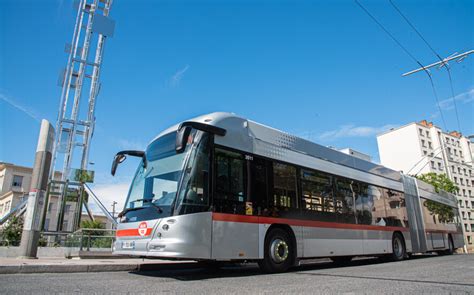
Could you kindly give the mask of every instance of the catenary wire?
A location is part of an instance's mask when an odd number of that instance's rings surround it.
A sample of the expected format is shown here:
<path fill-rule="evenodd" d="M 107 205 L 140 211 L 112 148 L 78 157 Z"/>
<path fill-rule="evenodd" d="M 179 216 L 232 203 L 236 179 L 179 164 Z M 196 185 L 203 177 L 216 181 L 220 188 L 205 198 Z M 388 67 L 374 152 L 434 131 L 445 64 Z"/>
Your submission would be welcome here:
<path fill-rule="evenodd" d="M 403 46 L 382 24 L 357 0 L 354 0 L 357 5 L 380 27 L 406 54 L 422 68 L 424 69 L 424 71 L 427 75 L 430 81 L 436 102 L 436 104 L 440 113 L 443 123 L 445 129 L 446 131 L 446 123 L 440 106 L 438 97 L 436 89 L 430 73 L 423 65 L 419 60 L 414 57 L 414 55 L 409 52 L 408 49 Z"/>
<path fill-rule="evenodd" d="M 443 59 L 423 36 L 416 28 L 413 24 L 396 5 L 392 0 L 388 0 L 392 6 L 400 15 L 407 23 L 416 33 L 424 42 L 443 64 L 447 71 L 449 79 L 452 98 L 456 116 L 458 128 L 461 133 L 461 128 L 460 123 L 457 106 L 455 99 L 454 89 L 452 79 L 451 72 L 449 67 L 447 63 L 446 62 L 445 64 Z"/>

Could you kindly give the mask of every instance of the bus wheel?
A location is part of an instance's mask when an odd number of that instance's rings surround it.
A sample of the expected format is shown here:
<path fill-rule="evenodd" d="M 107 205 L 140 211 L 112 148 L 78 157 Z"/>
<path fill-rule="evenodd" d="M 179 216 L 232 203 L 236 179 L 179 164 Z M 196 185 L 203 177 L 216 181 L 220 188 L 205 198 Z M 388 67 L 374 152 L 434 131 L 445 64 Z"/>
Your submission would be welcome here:
<path fill-rule="evenodd" d="M 444 251 L 444 253 L 442 254 L 448 255 L 452 255 L 454 252 L 454 246 L 453 241 L 451 235 L 449 235 L 448 238 L 448 249 Z"/>
<path fill-rule="evenodd" d="M 338 256 L 334 257 L 330 257 L 330 258 L 335 264 L 339 265 L 343 265 L 349 263 L 352 259 L 354 257 L 350 256 Z"/>
<path fill-rule="evenodd" d="M 391 260 L 396 261 L 400 261 L 404 259 L 406 254 L 406 250 L 404 241 L 403 236 L 399 233 L 394 233 L 392 240 L 392 249 Z"/>
<path fill-rule="evenodd" d="M 294 257 L 295 252 L 288 232 L 280 228 L 272 228 L 267 234 L 265 239 L 264 252 L 264 259 L 258 262 L 260 268 L 265 272 L 270 273 L 285 272 L 293 265 Z"/>

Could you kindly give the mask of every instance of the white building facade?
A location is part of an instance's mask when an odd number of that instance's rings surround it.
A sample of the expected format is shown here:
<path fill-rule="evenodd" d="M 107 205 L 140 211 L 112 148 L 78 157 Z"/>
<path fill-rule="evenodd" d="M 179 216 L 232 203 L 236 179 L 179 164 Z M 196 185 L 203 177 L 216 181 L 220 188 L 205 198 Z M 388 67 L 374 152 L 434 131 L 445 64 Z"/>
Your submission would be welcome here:
<path fill-rule="evenodd" d="M 390 130 L 377 136 L 377 140 L 381 164 L 395 170 L 399 170 L 406 174 L 417 175 L 433 172 L 439 174 L 445 174 L 460 188 L 457 195 L 466 243 L 470 252 L 474 252 L 474 177 L 473 154 L 474 148 L 470 139 L 455 131 L 448 133 L 443 131 L 432 123 L 424 121 L 411 123 L 401 127 Z"/>

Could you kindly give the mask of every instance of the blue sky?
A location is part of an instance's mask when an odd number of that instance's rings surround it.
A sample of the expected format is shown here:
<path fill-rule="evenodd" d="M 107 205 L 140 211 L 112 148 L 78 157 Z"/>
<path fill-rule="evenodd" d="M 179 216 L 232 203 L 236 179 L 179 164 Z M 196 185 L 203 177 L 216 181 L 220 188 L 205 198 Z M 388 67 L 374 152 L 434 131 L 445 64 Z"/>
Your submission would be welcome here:
<path fill-rule="evenodd" d="M 133 161 L 121 166 L 116 179 L 112 179 L 108 174 L 112 157 L 119 149 L 142 148 L 160 131 L 184 119 L 215 111 L 228 111 L 323 144 L 340 148 L 351 147 L 369 154 L 378 161 L 376 134 L 392 127 L 423 119 L 433 120 L 435 124 L 442 126 L 429 81 L 422 72 L 405 78 L 401 74 L 418 66 L 352 1 L 145 1 L 115 0 L 110 16 L 116 20 L 115 36 L 107 41 L 102 72 L 102 86 L 97 105 L 97 128 L 92 144 L 90 160 L 95 163 L 97 191 L 106 195 L 107 202 L 124 192 L 136 165 Z M 63 47 L 71 40 L 75 17 L 71 0 L 32 1 L 18 0 L 0 0 L 0 161 L 32 166 L 41 117 L 56 122 L 61 88 L 57 86 L 58 75 L 68 58 Z M 474 48 L 474 1 L 407 1 L 397 0 L 397 4 L 442 57 L 456 52 L 463 52 Z M 360 1 L 424 64 L 435 62 L 436 58 L 387 1 Z M 466 135 L 474 134 L 474 55 L 459 64 L 452 63 L 452 73 L 462 131 Z M 446 71 L 433 69 L 432 73 L 449 131 L 457 128 Z"/>

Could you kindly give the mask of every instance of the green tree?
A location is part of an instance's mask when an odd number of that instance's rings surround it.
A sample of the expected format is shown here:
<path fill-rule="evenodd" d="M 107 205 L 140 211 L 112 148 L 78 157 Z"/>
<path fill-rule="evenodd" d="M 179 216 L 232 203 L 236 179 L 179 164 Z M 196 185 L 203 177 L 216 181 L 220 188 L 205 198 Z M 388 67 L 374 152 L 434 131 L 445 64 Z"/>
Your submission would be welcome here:
<path fill-rule="evenodd" d="M 437 193 L 441 190 L 454 194 L 455 194 L 459 191 L 459 187 L 453 182 L 448 178 L 446 174 L 437 174 L 433 172 L 423 174 L 415 177 L 421 180 L 432 185 Z M 455 215 L 454 210 L 450 207 L 446 205 L 437 202 L 426 200 L 424 205 L 429 211 L 431 215 L 437 215 L 439 221 L 444 223 L 453 221 Z"/>
<path fill-rule="evenodd" d="M 17 246 L 20 244 L 24 220 L 23 222 L 23 217 L 13 216 L 8 223 L 3 229 L 1 233 L 1 236 L 2 244 L 8 246 Z"/>
<path fill-rule="evenodd" d="M 433 172 L 429 172 L 431 173 L 428 173 L 416 176 L 419 179 L 425 182 L 430 184 L 434 187 L 436 192 L 438 192 L 441 190 L 454 194 L 455 194 L 459 191 L 459 187 L 452 181 L 448 178 L 446 174 L 438 174 Z"/>
<path fill-rule="evenodd" d="M 107 248 L 111 247 L 112 242 L 112 238 L 105 236 L 106 231 L 103 231 L 104 225 L 100 222 L 96 220 L 95 221 L 91 220 L 83 220 L 81 223 L 81 228 L 86 229 L 83 233 L 83 239 L 88 239 L 83 241 L 84 242 L 90 243 L 89 245 L 94 248 Z"/>

